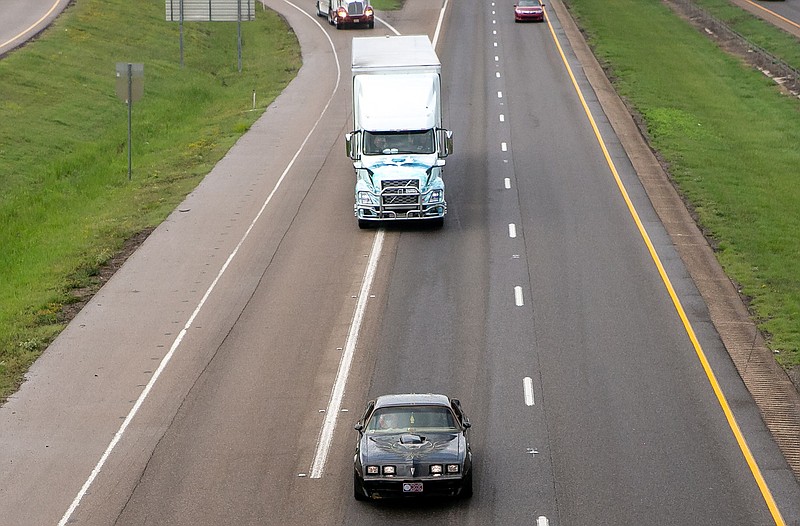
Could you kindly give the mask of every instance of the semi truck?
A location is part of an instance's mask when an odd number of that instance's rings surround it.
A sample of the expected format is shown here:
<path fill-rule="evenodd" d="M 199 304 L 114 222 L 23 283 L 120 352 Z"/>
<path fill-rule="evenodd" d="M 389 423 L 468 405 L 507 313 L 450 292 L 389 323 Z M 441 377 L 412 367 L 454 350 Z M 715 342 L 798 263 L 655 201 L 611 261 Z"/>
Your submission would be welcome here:
<path fill-rule="evenodd" d="M 346 153 L 352 159 L 356 177 L 354 212 L 360 228 L 367 228 L 387 221 L 406 220 L 423 220 L 439 228 L 447 211 L 443 174 L 445 158 L 453 152 L 453 133 L 442 126 L 443 115 L 441 95 L 441 64 L 428 37 L 423 35 L 352 38 L 352 89 L 353 131 L 345 135 Z"/>

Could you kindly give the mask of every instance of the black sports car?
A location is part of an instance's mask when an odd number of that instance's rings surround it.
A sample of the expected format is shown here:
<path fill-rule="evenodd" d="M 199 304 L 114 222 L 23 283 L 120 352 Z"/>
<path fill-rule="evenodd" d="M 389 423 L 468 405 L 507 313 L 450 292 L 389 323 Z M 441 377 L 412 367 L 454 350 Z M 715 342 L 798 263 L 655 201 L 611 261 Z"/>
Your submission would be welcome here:
<path fill-rule="evenodd" d="M 436 394 L 400 394 L 382 396 L 368 403 L 362 419 L 354 426 L 359 433 L 354 462 L 354 496 L 358 501 L 372 498 L 422 496 L 455 496 L 470 497 L 472 493 L 472 461 L 468 437 L 470 422 L 464 414 L 459 400 Z"/>

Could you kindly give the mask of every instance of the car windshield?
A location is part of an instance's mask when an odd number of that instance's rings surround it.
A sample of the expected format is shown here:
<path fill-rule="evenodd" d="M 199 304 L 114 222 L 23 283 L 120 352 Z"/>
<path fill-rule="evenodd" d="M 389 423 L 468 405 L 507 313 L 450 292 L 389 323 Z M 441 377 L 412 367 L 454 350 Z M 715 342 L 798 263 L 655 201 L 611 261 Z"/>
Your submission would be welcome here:
<path fill-rule="evenodd" d="M 527 7 L 538 6 L 540 5 L 538 1 L 539 0 L 519 0 L 518 3 L 519 6 Z"/>
<path fill-rule="evenodd" d="M 430 154 L 435 152 L 434 133 L 432 129 L 427 130 L 396 132 L 364 132 L 364 154 L 370 155 L 387 154 Z"/>
<path fill-rule="evenodd" d="M 377 409 L 372 415 L 366 426 L 366 433 L 430 432 L 453 432 L 457 430 L 455 419 L 450 409 L 442 406 L 397 406 Z"/>

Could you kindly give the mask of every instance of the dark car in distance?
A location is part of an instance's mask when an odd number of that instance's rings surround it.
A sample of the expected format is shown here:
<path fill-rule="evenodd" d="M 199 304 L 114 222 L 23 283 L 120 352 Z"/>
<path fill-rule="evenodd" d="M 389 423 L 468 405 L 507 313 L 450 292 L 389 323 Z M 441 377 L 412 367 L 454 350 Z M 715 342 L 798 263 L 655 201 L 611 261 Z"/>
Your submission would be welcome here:
<path fill-rule="evenodd" d="M 398 394 L 381 396 L 369 402 L 362 417 L 354 427 L 359 433 L 354 460 L 354 497 L 358 500 L 398 497 L 441 496 L 471 498 L 473 490 L 472 458 L 468 437 L 470 422 L 463 412 L 459 400 L 438 394 Z"/>
<path fill-rule="evenodd" d="M 542 4 L 537 0 L 518 0 L 518 3 L 514 5 L 514 12 L 515 22 L 531 21 L 544 22 L 544 4 Z"/>

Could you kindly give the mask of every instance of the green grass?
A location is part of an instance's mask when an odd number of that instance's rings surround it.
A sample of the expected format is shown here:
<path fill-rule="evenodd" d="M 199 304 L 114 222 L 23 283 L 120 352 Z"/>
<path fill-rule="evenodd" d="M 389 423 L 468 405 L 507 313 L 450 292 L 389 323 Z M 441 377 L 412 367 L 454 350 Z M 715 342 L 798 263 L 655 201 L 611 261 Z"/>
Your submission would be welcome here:
<path fill-rule="evenodd" d="M 800 100 L 782 94 L 772 81 L 720 50 L 712 41 L 676 16 L 662 2 L 634 0 L 569 0 L 569 7 L 587 33 L 595 53 L 612 71 L 616 88 L 645 119 L 652 144 L 669 164 L 671 174 L 696 211 L 700 222 L 717 243 L 717 256 L 728 274 L 740 285 L 762 330 L 767 335 L 771 348 L 781 351 L 778 358 L 785 367 L 800 365 L 800 212 L 800 186 L 797 182 L 800 152 Z M 797 60 L 797 49 L 770 50 L 767 42 L 784 40 L 779 31 L 755 24 L 765 36 L 761 45 L 789 62 Z M 702 2 L 723 4 L 716 0 Z M 748 18 L 739 12 L 735 17 Z"/>
<path fill-rule="evenodd" d="M 237 70 L 236 23 L 186 23 L 184 29 L 184 68 L 180 67 L 178 24 L 165 22 L 163 1 L 83 0 L 70 7 L 49 30 L 32 43 L 0 60 L 0 311 L 0 399 L 14 390 L 30 364 L 63 328 L 63 306 L 75 301 L 75 289 L 96 287 L 98 270 L 118 251 L 126 239 L 161 222 L 251 125 L 296 73 L 301 63 L 296 36 L 275 13 L 258 9 L 256 21 L 243 23 L 243 72 Z M 133 178 L 127 179 L 127 107 L 115 94 L 115 63 L 126 62 L 144 63 L 144 97 L 133 105 Z M 252 112 L 252 90 L 256 90 L 257 110 Z"/>
<path fill-rule="evenodd" d="M 377 10 L 385 11 L 401 9 L 405 0 L 373 0 L 369 3 Z"/>
<path fill-rule="evenodd" d="M 794 36 L 783 31 L 778 30 L 771 24 L 732 4 L 727 0 L 694 0 L 696 4 L 730 27 L 756 45 L 767 50 L 774 56 L 782 60 L 796 69 L 800 70 L 800 41 Z"/>

